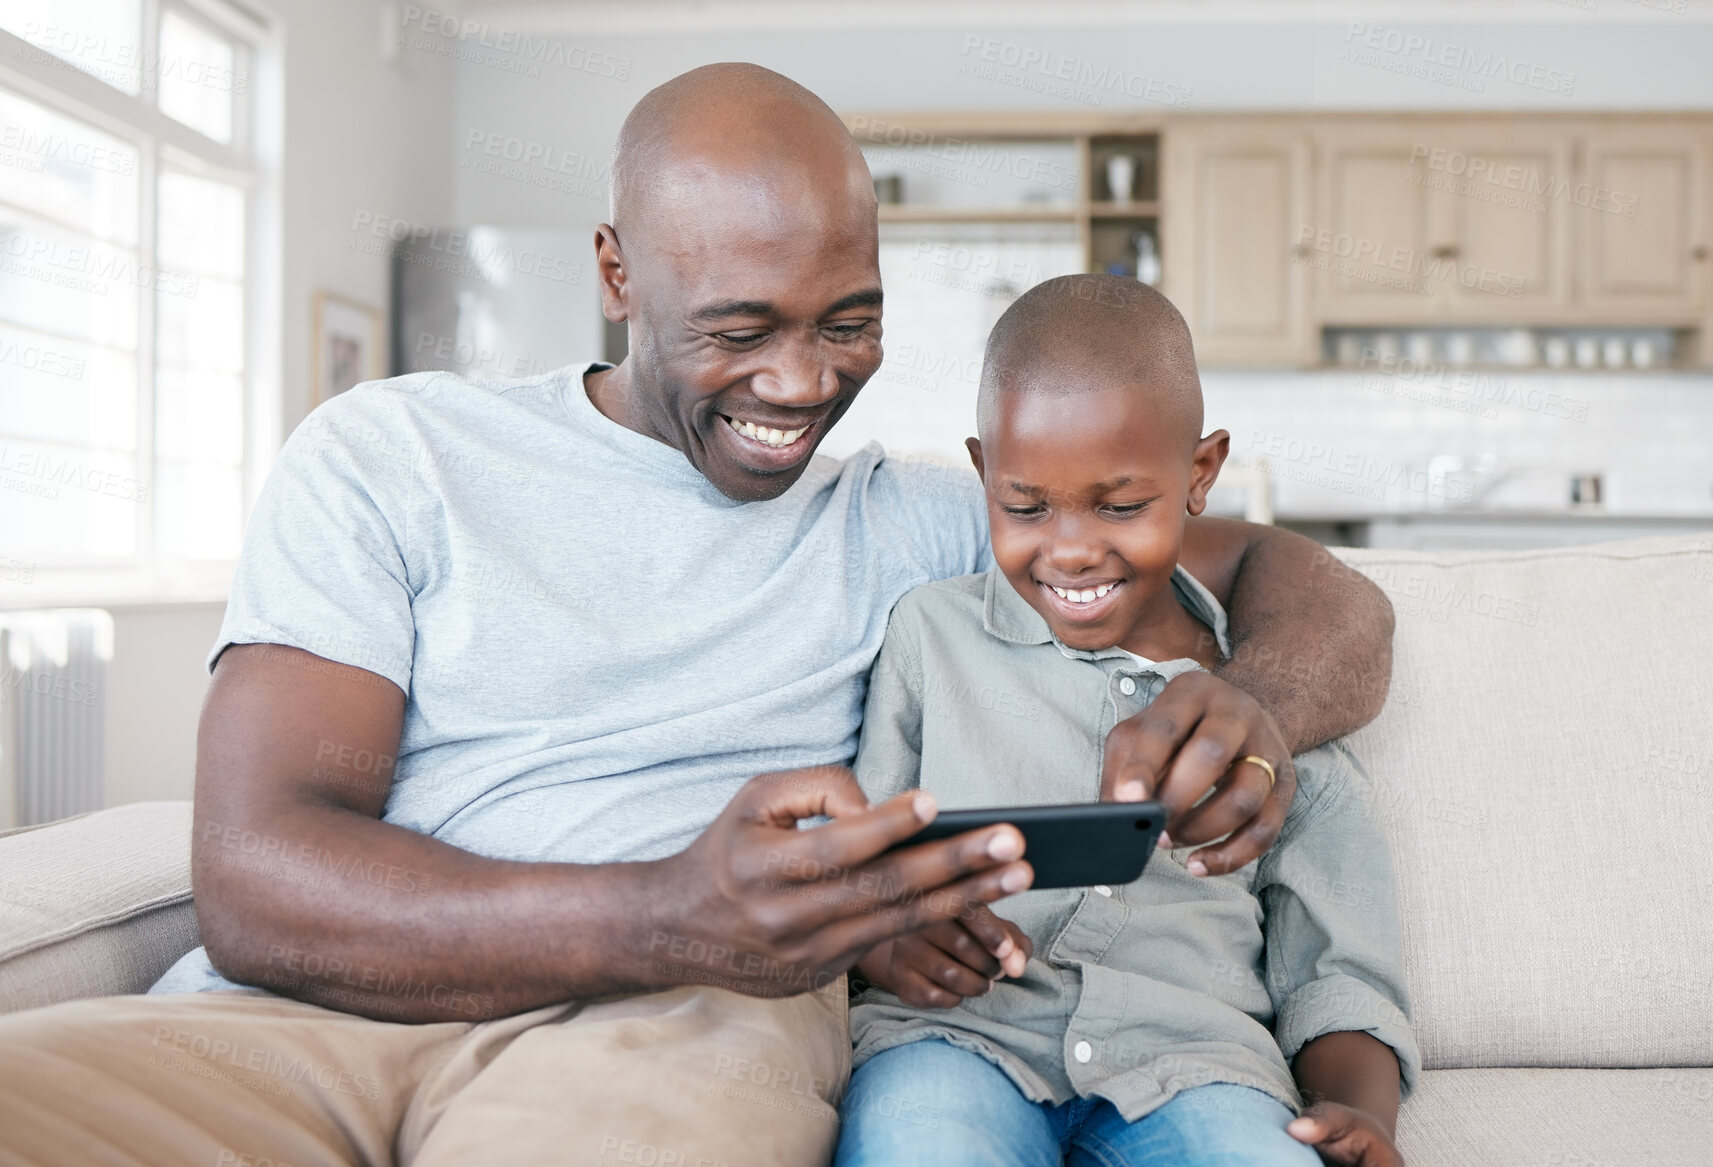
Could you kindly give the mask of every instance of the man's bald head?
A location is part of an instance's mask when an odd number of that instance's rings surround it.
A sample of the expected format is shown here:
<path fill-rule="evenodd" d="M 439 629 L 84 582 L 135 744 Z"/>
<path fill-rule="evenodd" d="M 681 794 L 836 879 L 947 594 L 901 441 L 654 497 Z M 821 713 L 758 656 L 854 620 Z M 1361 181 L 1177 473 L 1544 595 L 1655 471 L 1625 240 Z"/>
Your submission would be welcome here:
<path fill-rule="evenodd" d="M 751 205 L 758 211 L 822 217 L 831 202 L 853 199 L 872 221 L 875 195 L 865 161 L 840 118 L 818 96 L 783 75 L 750 63 L 717 63 L 697 68 L 665 82 L 645 95 L 626 118 L 618 137 L 612 169 L 612 224 L 627 243 L 631 234 L 648 231 L 661 214 L 674 217 L 705 212 L 700 195 L 713 183 L 726 191 L 743 186 L 764 197 Z"/>
<path fill-rule="evenodd" d="M 1006 395 L 1045 393 L 1064 395 L 1095 390 L 1117 390 L 1149 394 L 1161 423 L 1181 432 L 1186 451 L 1197 443 L 1203 420 L 1202 399 L 1190 332 L 1181 314 L 1160 292 L 1131 278 L 1109 275 L 1070 275 L 1044 281 L 1015 301 L 995 324 L 987 343 L 978 400 L 978 434 L 987 441 Z"/>

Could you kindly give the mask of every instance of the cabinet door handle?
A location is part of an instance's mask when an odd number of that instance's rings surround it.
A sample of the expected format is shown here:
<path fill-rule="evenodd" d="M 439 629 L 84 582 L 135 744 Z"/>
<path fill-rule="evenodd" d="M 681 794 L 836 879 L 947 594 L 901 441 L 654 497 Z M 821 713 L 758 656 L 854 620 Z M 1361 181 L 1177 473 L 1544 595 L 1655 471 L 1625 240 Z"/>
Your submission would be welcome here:
<path fill-rule="evenodd" d="M 1432 249 L 1432 254 L 1435 259 L 1446 259 L 1455 258 L 1460 255 L 1460 248 L 1454 245 L 1442 245 Z"/>
<path fill-rule="evenodd" d="M 1691 259 L 1697 261 L 1705 261 L 1708 256 L 1708 248 L 1703 245 L 1699 245 L 1691 249 L 1690 254 Z"/>

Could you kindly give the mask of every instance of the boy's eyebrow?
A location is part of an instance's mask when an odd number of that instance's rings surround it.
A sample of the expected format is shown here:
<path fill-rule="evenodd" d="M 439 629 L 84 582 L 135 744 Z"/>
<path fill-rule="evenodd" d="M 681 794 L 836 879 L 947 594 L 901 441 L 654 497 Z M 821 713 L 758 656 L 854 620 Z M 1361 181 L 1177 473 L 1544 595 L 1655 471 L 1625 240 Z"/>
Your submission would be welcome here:
<path fill-rule="evenodd" d="M 1153 480 L 1147 477 L 1137 478 L 1124 474 L 1109 481 L 1095 483 L 1090 488 L 1090 493 L 1105 493 L 1131 484 L 1151 485 Z M 1026 494 L 1040 495 L 1046 493 L 1045 488 L 1015 480 L 1005 482 L 1006 488 Z"/>

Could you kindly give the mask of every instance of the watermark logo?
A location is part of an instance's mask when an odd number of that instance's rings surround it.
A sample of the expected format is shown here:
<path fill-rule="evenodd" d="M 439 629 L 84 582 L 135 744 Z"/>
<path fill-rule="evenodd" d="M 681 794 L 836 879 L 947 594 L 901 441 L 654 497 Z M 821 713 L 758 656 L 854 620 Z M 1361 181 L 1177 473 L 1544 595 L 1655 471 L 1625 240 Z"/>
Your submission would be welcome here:
<path fill-rule="evenodd" d="M 1064 100 L 1080 105 L 1099 106 L 1109 97 L 1124 101 L 1144 101 L 1180 109 L 1188 108 L 1194 93 L 1190 86 L 1108 64 L 972 33 L 964 36 L 956 74 Z"/>

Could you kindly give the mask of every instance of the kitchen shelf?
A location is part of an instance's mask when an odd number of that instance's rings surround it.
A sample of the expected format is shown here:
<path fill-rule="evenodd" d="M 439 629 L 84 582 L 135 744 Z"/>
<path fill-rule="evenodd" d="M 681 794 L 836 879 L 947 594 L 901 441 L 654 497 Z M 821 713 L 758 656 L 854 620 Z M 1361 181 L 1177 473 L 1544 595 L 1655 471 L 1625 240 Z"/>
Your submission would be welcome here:
<path fill-rule="evenodd" d="M 1141 230 L 1153 235 L 1157 255 L 1160 247 L 1160 118 L 1143 113 L 1049 115 L 915 112 L 846 115 L 845 123 L 870 160 L 878 185 L 888 181 L 904 200 L 880 203 L 879 220 L 884 224 L 1064 224 L 1075 228 L 1083 271 L 1135 270 L 1134 234 Z M 1034 194 L 1050 191 L 1055 201 L 1034 206 L 996 198 L 993 206 L 956 205 L 957 192 L 943 189 L 960 180 L 985 189 L 990 197 L 1011 182 Z M 1120 153 L 1135 160 L 1132 201 L 1115 201 L 1108 183 L 1107 162 Z"/>

